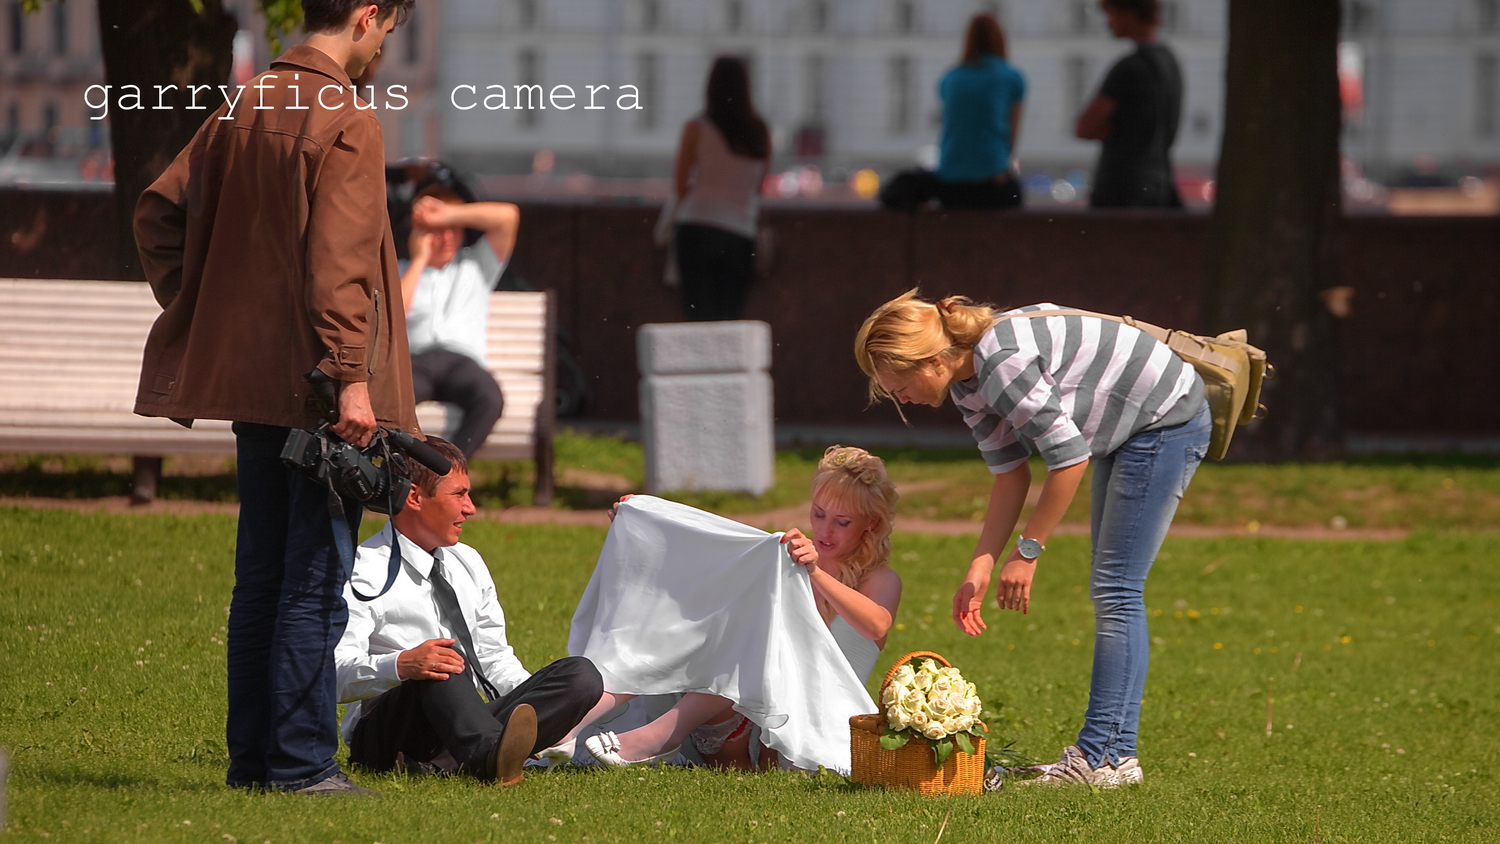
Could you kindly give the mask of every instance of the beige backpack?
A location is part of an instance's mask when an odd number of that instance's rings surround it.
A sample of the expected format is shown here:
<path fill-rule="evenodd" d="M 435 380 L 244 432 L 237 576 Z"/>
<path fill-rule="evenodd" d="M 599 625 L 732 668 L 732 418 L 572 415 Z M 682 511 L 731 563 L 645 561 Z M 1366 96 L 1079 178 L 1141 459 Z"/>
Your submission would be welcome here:
<path fill-rule="evenodd" d="M 1274 367 L 1268 365 L 1264 351 L 1248 343 L 1246 330 L 1238 329 L 1212 337 L 1196 335 L 1184 331 L 1164 328 L 1132 318 L 1072 309 L 1056 309 L 1004 315 L 996 320 L 1056 316 L 1087 316 L 1119 322 L 1141 330 L 1166 345 L 1183 360 L 1193 366 L 1203 379 L 1212 421 L 1212 432 L 1208 456 L 1216 460 L 1224 459 L 1236 426 L 1264 415 L 1265 407 L 1259 403 L 1262 381 L 1274 377 Z"/>

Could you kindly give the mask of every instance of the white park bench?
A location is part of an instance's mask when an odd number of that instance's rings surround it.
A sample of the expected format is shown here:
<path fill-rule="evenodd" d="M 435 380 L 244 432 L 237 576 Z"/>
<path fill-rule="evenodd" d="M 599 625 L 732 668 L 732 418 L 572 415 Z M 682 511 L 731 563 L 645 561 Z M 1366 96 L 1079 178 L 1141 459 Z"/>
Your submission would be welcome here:
<path fill-rule="evenodd" d="M 229 422 L 200 420 L 189 430 L 166 419 L 137 416 L 132 411 L 145 339 L 161 309 L 145 283 L 65 280 L 0 279 L 0 453 L 73 453 L 128 454 L 135 456 L 133 500 L 144 504 L 154 498 L 163 455 L 236 453 Z M 555 297 L 549 292 L 494 292 L 490 298 L 488 368 L 503 387 L 504 413 L 475 457 L 501 460 L 532 459 L 536 469 L 534 503 L 545 506 L 553 495 L 553 440 L 555 424 Z M 446 407 L 435 402 L 418 406 L 418 418 L 425 432 L 443 434 L 448 428 Z"/>

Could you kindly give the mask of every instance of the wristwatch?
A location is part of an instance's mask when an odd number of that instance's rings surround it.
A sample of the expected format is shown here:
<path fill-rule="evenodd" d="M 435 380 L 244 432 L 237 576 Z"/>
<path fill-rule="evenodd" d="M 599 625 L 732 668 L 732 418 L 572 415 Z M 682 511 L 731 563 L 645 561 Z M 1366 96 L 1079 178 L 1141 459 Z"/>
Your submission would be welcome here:
<path fill-rule="evenodd" d="M 1036 539 L 1020 536 L 1017 542 L 1017 549 L 1020 555 L 1024 558 L 1031 561 L 1037 560 L 1045 549 L 1044 545 Z"/>

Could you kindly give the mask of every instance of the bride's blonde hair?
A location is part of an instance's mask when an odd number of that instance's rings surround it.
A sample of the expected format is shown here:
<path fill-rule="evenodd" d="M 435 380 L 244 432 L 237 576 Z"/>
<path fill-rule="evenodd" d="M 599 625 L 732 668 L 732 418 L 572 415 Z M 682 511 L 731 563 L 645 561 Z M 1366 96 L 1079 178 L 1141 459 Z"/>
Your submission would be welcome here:
<path fill-rule="evenodd" d="M 971 349 L 994 324 L 996 312 L 992 306 L 975 302 L 964 296 L 950 296 L 933 303 L 920 298 L 918 289 L 914 288 L 876 309 L 864 322 L 856 335 L 854 352 L 859 366 L 869 379 L 869 396 L 871 404 L 891 396 L 876 380 L 877 372 L 901 374 L 914 370 L 933 357 L 953 358 L 958 351 Z"/>
<path fill-rule="evenodd" d="M 858 547 L 850 556 L 841 561 L 837 578 L 845 585 L 857 589 L 870 572 L 890 561 L 890 540 L 898 496 L 895 486 L 887 474 L 881 459 L 860 448 L 835 445 L 828 448 L 815 471 L 812 483 L 812 498 L 837 506 L 847 507 L 871 520 L 870 529 L 864 534 Z"/>

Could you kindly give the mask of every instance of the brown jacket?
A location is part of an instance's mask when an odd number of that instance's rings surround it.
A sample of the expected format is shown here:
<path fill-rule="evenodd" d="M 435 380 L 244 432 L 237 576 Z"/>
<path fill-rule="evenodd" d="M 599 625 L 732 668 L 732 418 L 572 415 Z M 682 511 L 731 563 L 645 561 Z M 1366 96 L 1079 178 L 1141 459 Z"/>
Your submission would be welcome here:
<path fill-rule="evenodd" d="M 417 433 L 403 303 L 385 197 L 383 140 L 375 114 L 352 96 L 348 77 L 332 58 L 313 47 L 296 46 L 245 87 L 234 107 L 222 105 L 138 202 L 134 221 L 137 243 L 151 288 L 164 310 L 148 335 L 135 407 L 136 414 L 188 420 L 203 418 L 311 428 L 320 421 L 303 376 L 315 367 L 340 381 L 368 381 L 373 412 L 381 424 Z"/>

